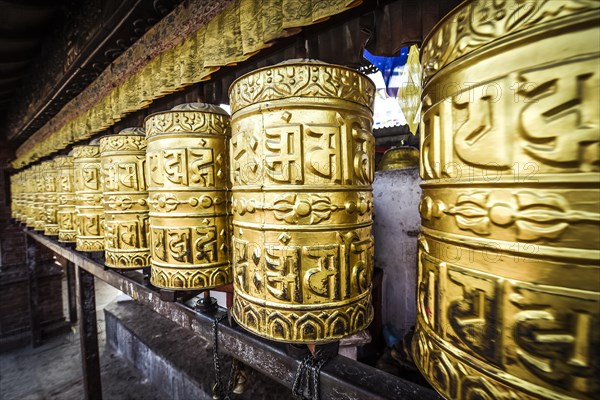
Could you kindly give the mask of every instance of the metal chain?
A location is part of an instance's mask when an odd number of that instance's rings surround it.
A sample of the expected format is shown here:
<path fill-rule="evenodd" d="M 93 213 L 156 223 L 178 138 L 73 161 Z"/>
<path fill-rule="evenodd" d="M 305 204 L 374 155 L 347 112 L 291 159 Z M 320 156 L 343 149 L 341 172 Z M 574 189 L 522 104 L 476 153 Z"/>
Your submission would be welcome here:
<path fill-rule="evenodd" d="M 320 373 L 321 369 L 323 366 L 328 360 L 328 358 L 322 358 L 324 359 L 319 359 L 316 363 L 316 365 L 312 365 L 313 372 L 312 370 L 313 378 L 313 394 L 312 399 L 315 400 L 320 400 L 320 389 L 319 385 L 320 381 L 319 379 L 320 377 Z"/>
<path fill-rule="evenodd" d="M 222 320 L 226 318 L 227 313 L 225 313 L 215 317 L 213 321 L 213 360 L 215 375 L 215 384 L 213 388 L 213 398 L 217 397 L 219 399 L 228 400 L 229 398 L 228 394 L 229 390 L 229 386 L 226 394 L 224 392 L 221 380 L 221 369 L 220 360 L 218 354 L 218 325 Z"/>
<path fill-rule="evenodd" d="M 293 395 L 300 399 L 319 400 L 320 398 L 320 372 L 323 366 L 329 359 L 327 358 L 320 358 L 318 353 L 317 357 L 310 355 L 304 358 L 298 367 L 292 389 Z M 306 391 L 309 397 L 303 396 Z M 310 385 L 312 379 L 312 388 Z"/>
<path fill-rule="evenodd" d="M 304 358 L 297 369 L 295 379 L 293 384 L 292 391 L 293 395 L 299 398 L 304 398 L 303 393 L 304 386 L 303 383 L 306 373 L 306 369 L 310 362 L 311 364 L 312 357 L 313 356 L 309 355 Z"/>

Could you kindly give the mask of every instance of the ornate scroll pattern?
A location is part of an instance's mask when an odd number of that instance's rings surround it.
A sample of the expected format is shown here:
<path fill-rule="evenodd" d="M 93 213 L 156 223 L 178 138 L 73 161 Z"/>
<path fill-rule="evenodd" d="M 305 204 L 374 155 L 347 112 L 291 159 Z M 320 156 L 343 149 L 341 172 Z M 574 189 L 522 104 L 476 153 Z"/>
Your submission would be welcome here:
<path fill-rule="evenodd" d="M 497 238 L 508 238 L 519 241 L 536 243 L 557 242 L 574 238 L 584 232 L 592 233 L 600 220 L 600 214 L 594 211 L 593 199 L 597 194 L 594 190 L 578 192 L 577 198 L 567 191 L 561 190 L 560 193 L 543 190 L 534 191 L 529 189 L 509 190 L 499 188 L 494 190 L 484 189 L 467 192 L 459 191 L 454 200 L 452 196 L 438 197 L 440 192 L 434 188 L 426 190 L 421 200 L 420 211 L 424 226 L 451 232 L 471 232 L 477 236 L 486 237 L 493 235 Z M 584 244 L 585 248 L 595 248 L 600 242 L 591 236 L 588 244 Z M 457 230 L 452 228 L 444 217 L 452 219 Z"/>
<path fill-rule="evenodd" d="M 373 109 L 375 89 L 369 78 L 362 74 L 352 69 L 329 65 L 325 63 L 310 62 L 305 64 L 301 63 L 282 63 L 277 66 L 260 69 L 244 76 L 233 83 L 229 93 L 232 112 L 235 112 L 248 106 L 266 101 L 279 100 L 294 97 L 302 97 L 323 98 L 345 100 Z"/>
<path fill-rule="evenodd" d="M 598 208 L 600 155 L 600 122 L 597 111 L 599 82 L 597 44 L 599 3 L 583 0 L 558 2 L 465 2 L 438 26 L 425 45 L 422 61 L 426 72 L 422 121 L 421 170 L 423 193 L 420 208 L 422 220 L 420 243 L 416 334 L 413 343 L 416 365 L 443 396 L 459 399 L 494 398 L 594 399 L 600 396 L 599 357 L 594 350 L 600 342 L 600 334 L 591 327 L 600 322 L 600 269 L 600 214 Z M 559 55 L 551 53 L 550 48 L 567 42 L 569 50 Z M 461 82 L 467 75 L 471 81 L 480 83 Z"/>
<path fill-rule="evenodd" d="M 146 121 L 148 136 L 147 167 L 150 226 L 149 230 L 151 255 L 152 285 L 178 290 L 193 289 L 204 289 L 231 283 L 232 277 L 229 259 L 228 212 L 226 144 L 230 134 L 228 117 L 224 110 L 215 106 L 192 103 L 175 107 L 172 111 L 150 115 Z"/>
<path fill-rule="evenodd" d="M 102 204 L 102 181 L 100 155 L 99 146 L 95 144 L 91 145 L 76 146 L 72 151 L 74 170 L 73 180 L 76 200 L 76 213 L 75 224 L 77 232 L 76 239 L 76 249 L 80 251 L 104 251 L 104 235 L 105 219 L 104 210 Z"/>
<path fill-rule="evenodd" d="M 230 135 L 230 121 L 229 116 L 224 110 L 217 106 L 203 103 L 186 103 L 185 105 L 177 106 L 170 111 L 166 112 L 153 114 L 151 119 L 147 125 L 147 139 L 160 133 L 181 133 L 204 132 L 208 134 L 223 135 Z"/>
<path fill-rule="evenodd" d="M 598 10 L 599 6 L 598 2 L 593 0 L 571 0 L 558 2 L 550 0 L 530 2 L 513 0 L 505 2 L 494 2 L 478 1 L 466 2 L 449 14 L 428 37 L 422 51 L 421 62 L 423 66 L 423 78 L 426 82 L 435 74 L 447 65 L 461 57 L 480 48 L 487 46 L 495 40 L 539 25 L 579 14 L 588 11 Z"/>
<path fill-rule="evenodd" d="M 283 64 L 248 74 L 235 82 L 231 89 L 233 110 L 231 152 L 232 183 L 234 300 L 233 317 L 245 328 L 263 337 L 286 342 L 309 343 L 336 340 L 365 328 L 373 318 L 370 296 L 373 265 L 373 240 L 371 236 L 372 191 L 374 144 L 371 129 L 372 84 L 358 73 L 322 63 L 301 62 L 296 64 Z M 253 106 L 266 100 L 260 107 Z M 319 104 L 315 107 L 315 96 Z"/>
<path fill-rule="evenodd" d="M 110 267 L 123 269 L 130 268 L 142 268 L 150 265 L 150 252 L 148 240 L 148 207 L 146 181 L 146 147 L 145 132 L 143 128 L 128 128 L 122 130 L 119 134 L 106 136 L 100 139 L 102 181 L 103 185 L 103 202 L 106 220 L 105 229 L 105 264 Z"/>
<path fill-rule="evenodd" d="M 230 1 L 212 2 L 191 1 L 175 10 L 173 18 L 165 18 L 135 43 L 78 96 L 70 102 L 51 120 L 20 148 L 13 165 L 19 168 L 76 142 L 87 139 L 93 134 L 106 129 L 129 113 L 145 108 L 154 100 L 192 84 L 209 79 L 211 73 L 224 66 L 236 64 L 249 58 L 260 50 L 271 46 L 274 40 L 297 33 L 301 27 L 311 25 L 360 4 L 357 0 L 338 0 L 331 2 L 316 2 L 311 6 L 300 0 L 243 0 L 235 2 L 231 7 L 224 7 Z M 147 55 L 149 48 L 159 49 L 151 60 L 141 54 Z M 193 33 L 181 35 L 181 25 L 172 21 L 184 21 L 185 31 Z M 213 18 L 197 18 L 209 15 Z M 254 20 L 260 23 L 247 23 Z"/>

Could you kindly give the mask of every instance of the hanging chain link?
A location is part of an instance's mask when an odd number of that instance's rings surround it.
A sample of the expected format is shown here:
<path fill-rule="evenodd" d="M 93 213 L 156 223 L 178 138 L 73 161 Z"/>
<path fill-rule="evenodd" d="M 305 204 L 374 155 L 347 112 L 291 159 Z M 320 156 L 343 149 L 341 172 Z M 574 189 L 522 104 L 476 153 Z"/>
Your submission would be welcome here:
<path fill-rule="evenodd" d="M 327 357 L 322 357 L 317 352 L 314 356 L 311 354 L 304 358 L 297 369 L 295 379 L 292 388 L 293 395 L 300 399 L 316 400 L 320 400 L 320 372 L 325 363 L 330 359 Z M 307 393 L 308 397 L 304 396 L 305 392 Z M 312 379 L 312 388 L 310 385 Z"/>
<path fill-rule="evenodd" d="M 216 316 L 213 322 L 213 360 L 215 375 L 215 383 L 213 387 L 213 399 L 229 400 L 229 390 L 231 385 L 231 381 L 233 373 L 233 366 L 232 369 L 232 374 L 225 393 L 221 380 L 221 366 L 219 357 L 218 352 L 218 325 L 221 321 L 227 317 L 227 313 L 223 313 L 223 314 Z"/>

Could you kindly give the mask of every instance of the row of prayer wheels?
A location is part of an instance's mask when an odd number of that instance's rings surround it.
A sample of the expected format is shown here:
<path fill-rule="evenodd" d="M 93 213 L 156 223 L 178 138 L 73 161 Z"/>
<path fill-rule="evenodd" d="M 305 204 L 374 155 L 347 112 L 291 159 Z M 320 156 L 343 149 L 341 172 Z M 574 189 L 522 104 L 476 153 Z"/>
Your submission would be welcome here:
<path fill-rule="evenodd" d="M 229 90 L 233 117 L 217 106 L 198 103 L 186 104 L 148 116 L 144 128 L 130 128 L 73 148 L 69 155 L 59 156 L 23 171 L 13 177 L 13 217 L 48 235 L 58 235 L 59 242 L 75 242 L 77 251 L 105 251 L 105 264 L 115 269 L 151 267 L 151 283 L 157 287 L 177 290 L 208 289 L 234 282 L 233 316 L 242 326 L 260 336 L 287 342 L 313 343 L 337 340 L 366 328 L 373 317 L 371 302 L 371 278 L 373 270 L 372 195 L 374 140 L 371 132 L 375 86 L 367 77 L 353 69 L 304 60 L 257 70 L 237 80 Z"/>

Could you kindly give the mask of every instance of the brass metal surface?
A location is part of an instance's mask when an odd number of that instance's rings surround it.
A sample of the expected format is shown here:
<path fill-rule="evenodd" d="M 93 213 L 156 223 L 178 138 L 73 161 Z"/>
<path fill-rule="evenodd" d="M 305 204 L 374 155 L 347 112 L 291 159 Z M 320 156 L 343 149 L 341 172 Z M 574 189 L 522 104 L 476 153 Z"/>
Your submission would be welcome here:
<path fill-rule="evenodd" d="M 192 103 L 178 106 L 168 111 L 154 114 L 146 118 L 148 203 L 150 209 L 151 283 L 158 287 L 179 290 L 209 288 L 231 283 L 232 277 L 229 256 L 230 238 L 228 232 L 228 204 L 227 144 L 230 134 L 230 117 L 225 111 L 216 106 L 199 103 Z"/>
<path fill-rule="evenodd" d="M 413 147 L 403 146 L 401 147 L 395 147 L 387 150 L 384 154 L 378 166 L 378 170 L 387 170 L 409 168 L 419 167 L 419 150 Z"/>
<path fill-rule="evenodd" d="M 100 153 L 99 146 L 92 141 L 89 145 L 74 146 L 72 152 L 74 167 L 74 183 L 76 198 L 76 227 L 77 231 L 76 240 L 76 249 L 80 251 L 104 251 L 104 225 L 105 221 L 102 203 L 102 186 L 100 170 Z"/>
<path fill-rule="evenodd" d="M 42 169 L 43 169 L 42 164 L 38 164 L 33 167 L 33 198 L 33 229 L 37 231 L 44 231 L 45 223 L 45 214 L 44 210 L 45 196 L 45 188 Z"/>
<path fill-rule="evenodd" d="M 155 100 L 173 92 L 180 91 L 190 85 L 210 79 L 210 75 L 222 67 L 237 64 L 250 58 L 261 50 L 272 46 L 275 40 L 299 33 L 303 27 L 318 23 L 359 5 L 361 0 L 318 1 L 312 5 L 305 0 L 245 0 L 233 2 L 229 7 L 222 7 L 219 1 L 208 2 L 194 1 L 173 11 L 172 18 L 161 20 L 153 29 L 153 34 L 145 35 L 134 43 L 111 68 L 107 69 L 78 96 L 67 104 L 60 112 L 17 149 L 17 159 L 12 162 L 13 167 L 21 168 L 71 144 L 89 139 L 92 135 L 108 128 L 131 112 L 142 110 Z M 212 12 L 215 8 L 222 9 L 216 16 Z M 204 8 L 209 10 L 207 15 Z"/>
<path fill-rule="evenodd" d="M 420 207 L 422 226 L 419 254 L 418 319 L 413 345 L 415 362 L 434 387 L 448 399 L 591 399 L 600 397 L 600 249 L 599 52 L 600 46 L 599 1 L 480 2 L 466 1 L 443 20 L 430 35 L 423 46 L 424 87 L 421 138 L 421 170 L 423 192 Z"/>
<path fill-rule="evenodd" d="M 57 216 L 59 229 L 58 236 L 58 241 L 63 242 L 72 243 L 76 242 L 77 233 L 76 226 L 76 199 L 74 183 L 74 169 L 73 156 L 58 156 L 54 159 L 57 170 L 57 184 L 58 206 Z"/>
<path fill-rule="evenodd" d="M 50 160 L 42 163 L 42 178 L 44 186 L 44 203 L 43 207 L 44 217 L 44 234 L 51 236 L 57 236 L 59 231 L 57 220 L 58 197 L 57 196 L 57 169 L 54 160 Z"/>
<path fill-rule="evenodd" d="M 145 130 L 141 128 L 128 128 L 123 130 L 117 135 L 111 135 L 100 138 L 101 168 L 103 187 L 103 202 L 105 213 L 105 264 L 110 267 L 117 268 L 142 268 L 150 265 L 150 252 L 148 244 L 148 212 L 146 180 L 145 175 L 146 147 Z"/>
<path fill-rule="evenodd" d="M 33 228 L 35 219 L 34 217 L 35 213 L 34 200 L 36 187 L 36 183 L 34 179 L 34 170 L 33 166 L 32 166 L 25 170 L 24 175 L 25 183 L 24 208 L 24 212 L 22 216 L 21 222 L 25 223 L 28 227 Z"/>
<path fill-rule="evenodd" d="M 351 69 L 318 62 L 292 61 L 251 72 L 233 83 L 229 92 L 233 114 L 230 158 L 232 187 L 234 296 L 232 315 L 240 325 L 258 335 L 283 342 L 308 343 L 334 341 L 364 329 L 372 321 L 371 284 L 373 267 L 372 208 L 372 183 L 374 171 L 374 138 L 372 134 L 372 111 L 375 87 L 367 77 Z"/>

